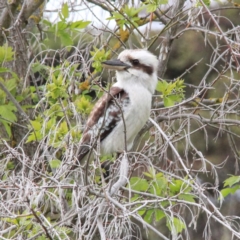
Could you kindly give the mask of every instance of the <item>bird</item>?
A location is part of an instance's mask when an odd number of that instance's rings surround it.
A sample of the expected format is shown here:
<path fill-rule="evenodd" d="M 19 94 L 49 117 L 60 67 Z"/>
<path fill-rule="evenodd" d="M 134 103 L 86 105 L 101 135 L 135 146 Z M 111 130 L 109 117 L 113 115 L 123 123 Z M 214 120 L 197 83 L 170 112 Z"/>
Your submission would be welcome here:
<path fill-rule="evenodd" d="M 158 60 L 156 56 L 147 50 L 143 49 L 124 49 L 119 55 L 117 59 L 104 61 L 101 63 L 104 68 L 116 71 L 116 81 L 108 91 L 98 100 L 88 118 L 80 142 L 77 155 L 78 163 L 82 163 L 86 155 L 91 152 L 91 148 L 97 148 L 98 143 L 100 143 L 100 155 L 119 153 L 131 150 L 135 138 L 139 132 L 149 119 L 150 115 L 152 99 L 158 80 L 157 76 Z"/>

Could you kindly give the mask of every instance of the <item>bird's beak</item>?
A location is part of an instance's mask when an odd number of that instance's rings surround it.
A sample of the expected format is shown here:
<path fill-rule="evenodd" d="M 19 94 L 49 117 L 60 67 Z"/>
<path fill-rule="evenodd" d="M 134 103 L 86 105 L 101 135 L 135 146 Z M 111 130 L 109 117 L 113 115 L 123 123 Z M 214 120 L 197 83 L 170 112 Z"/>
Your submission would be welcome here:
<path fill-rule="evenodd" d="M 132 66 L 119 60 L 120 59 L 113 59 L 115 60 L 110 60 L 102 62 L 103 67 L 107 69 L 118 70 L 126 70 L 131 67 L 132 67 Z"/>

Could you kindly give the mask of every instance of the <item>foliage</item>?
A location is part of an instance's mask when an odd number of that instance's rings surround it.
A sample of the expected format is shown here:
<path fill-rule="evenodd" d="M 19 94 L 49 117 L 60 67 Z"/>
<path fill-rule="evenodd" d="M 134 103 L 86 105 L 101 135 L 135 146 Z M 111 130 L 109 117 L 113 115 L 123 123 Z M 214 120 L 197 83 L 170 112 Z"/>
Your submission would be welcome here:
<path fill-rule="evenodd" d="M 177 79 L 173 82 L 168 83 L 167 81 L 163 80 L 158 82 L 156 90 L 162 93 L 162 97 L 164 102 L 164 106 L 166 107 L 170 107 L 174 105 L 174 104 L 182 101 L 184 97 L 184 88 L 185 88 L 184 84 L 184 80 L 178 79 Z"/>
<path fill-rule="evenodd" d="M 7 47 L 9 46 L 5 45 L 1 47 L 0 48 L 0 74 L 1 72 L 0 79 L 1 83 L 3 83 L 7 91 L 20 101 L 20 96 L 16 93 L 17 83 L 18 77 L 16 73 L 15 73 L 9 69 L 3 66 L 6 62 L 12 61 L 14 53 L 12 47 Z M 13 103 L 8 101 L 7 95 L 6 92 L 1 89 L 0 90 L 0 121 L 3 125 L 6 131 L 9 138 L 12 136 L 11 129 L 11 125 L 17 121 L 16 112 L 16 107 Z M 1 75 L 4 76 L 5 74 L 9 74 L 9 78 L 5 80 L 4 79 Z"/>
<path fill-rule="evenodd" d="M 34 120 L 31 121 L 31 126 L 29 126 L 30 130 L 33 128 L 28 137 L 26 142 L 40 141 L 48 137 L 50 146 L 57 148 L 57 147 L 64 146 L 66 137 L 70 134 L 70 136 L 74 142 L 79 142 L 81 135 L 79 131 L 75 129 L 76 122 L 68 120 L 73 117 L 76 108 L 77 112 L 83 115 L 88 115 L 92 109 L 91 98 L 84 94 L 80 95 L 69 95 L 68 88 L 71 83 L 71 79 L 78 78 L 79 74 L 76 70 L 78 66 L 75 64 L 71 65 L 67 60 L 63 66 L 57 66 L 54 68 L 45 66 L 41 66 L 41 64 L 37 63 L 32 66 L 35 71 L 44 68 L 48 72 L 49 78 L 47 82 L 43 87 L 43 91 L 45 96 L 42 100 L 41 104 L 45 104 L 48 106 L 46 110 L 37 115 Z M 67 102 L 72 101 L 75 109 L 71 109 Z M 65 74 L 65 67 L 69 67 L 69 71 Z M 80 83 L 77 87 L 80 88 Z"/>
<path fill-rule="evenodd" d="M 33 209 L 29 212 L 23 212 L 22 214 L 18 213 L 14 218 L 3 218 L 4 222 L 10 226 L 11 226 L 12 231 L 11 229 L 6 236 L 10 239 L 14 239 L 18 236 L 19 237 L 18 231 L 15 230 L 21 229 L 21 235 L 20 233 L 21 238 L 25 239 L 29 239 L 34 236 L 37 235 L 36 239 L 41 240 L 46 239 L 46 236 L 43 234 L 38 234 L 41 230 L 43 226 L 48 224 L 51 222 L 50 218 L 46 219 L 44 224 L 40 222 L 35 222 L 36 216 L 40 218 L 41 218 L 41 212 L 37 210 Z M 56 227 L 55 230 L 60 237 L 63 238 L 68 234 L 69 234 L 73 233 L 71 229 L 67 227 Z"/>
<path fill-rule="evenodd" d="M 224 187 L 221 191 L 221 194 L 220 199 L 222 199 L 226 197 L 231 194 L 233 194 L 238 190 L 240 189 L 240 184 L 238 184 L 240 181 L 240 176 L 232 176 L 228 178 L 224 181 Z"/>
<path fill-rule="evenodd" d="M 210 6 L 210 2 L 211 4 L 210 0 L 203 0 L 203 2 L 206 6 Z M 202 3 L 199 1 L 197 1 L 196 6 L 202 6 Z"/>
<path fill-rule="evenodd" d="M 170 217 L 166 210 L 170 206 L 174 208 L 175 205 L 177 205 L 176 199 L 182 200 L 188 202 L 195 202 L 194 196 L 192 193 L 192 187 L 187 182 L 191 183 L 192 182 L 186 179 L 184 181 L 172 178 L 167 178 L 164 174 L 160 172 L 156 173 L 154 169 L 149 169 L 149 171 L 143 174 L 150 180 L 144 179 L 146 178 L 132 177 L 130 180 L 129 189 L 134 190 L 134 195 L 131 199 L 132 202 L 136 204 L 136 208 L 140 216 L 142 216 L 145 221 L 149 223 L 157 222 L 161 220 L 166 219 L 167 226 L 171 231 L 175 231 L 179 233 L 186 228 L 185 224 L 180 218 L 176 217 Z M 140 208 L 141 204 L 139 204 L 144 197 L 140 193 L 147 193 L 151 196 L 157 196 L 159 197 L 157 201 L 152 203 L 151 202 L 145 207 Z"/>
<path fill-rule="evenodd" d="M 94 51 L 91 51 L 90 53 L 93 59 L 93 63 L 92 65 L 94 68 L 96 72 L 100 72 L 102 71 L 102 67 L 101 62 L 102 62 L 110 58 L 111 53 L 110 49 L 109 51 L 105 51 L 105 50 L 103 47 L 101 50 L 97 48 L 94 45 Z"/>
<path fill-rule="evenodd" d="M 130 7 L 127 5 L 126 5 L 121 9 L 123 10 L 113 12 L 111 17 L 107 18 L 109 20 L 115 20 L 120 28 L 123 28 L 124 26 L 125 25 L 129 27 L 138 27 L 138 21 L 141 19 L 138 17 L 138 13 L 143 10 L 143 7 L 136 8 L 132 7 Z"/>
<path fill-rule="evenodd" d="M 168 0 L 148 0 L 144 1 L 144 4 L 148 5 L 147 6 L 147 10 L 148 12 L 152 12 L 156 11 L 159 6 L 163 4 L 167 4 L 168 2 Z"/>
<path fill-rule="evenodd" d="M 91 22 L 89 21 L 85 21 L 81 20 L 72 22 L 68 21 L 67 20 L 69 16 L 69 9 L 67 3 L 64 3 L 62 7 L 61 12 L 59 12 L 59 15 L 60 21 L 54 24 L 49 21 L 45 19 L 42 22 L 44 27 L 45 27 L 44 31 L 46 34 L 46 36 L 44 40 L 44 42 L 48 47 L 52 40 L 51 37 L 53 35 L 57 38 L 55 42 L 61 41 L 60 42 L 60 47 L 62 47 L 66 46 L 70 51 L 72 44 L 73 46 L 73 33 L 77 33 L 88 26 Z"/>
<path fill-rule="evenodd" d="M 13 60 L 13 57 L 14 53 L 12 48 L 7 46 L 6 44 L 2 46 L 0 46 L 0 63 L 2 66 L 2 63 Z"/>

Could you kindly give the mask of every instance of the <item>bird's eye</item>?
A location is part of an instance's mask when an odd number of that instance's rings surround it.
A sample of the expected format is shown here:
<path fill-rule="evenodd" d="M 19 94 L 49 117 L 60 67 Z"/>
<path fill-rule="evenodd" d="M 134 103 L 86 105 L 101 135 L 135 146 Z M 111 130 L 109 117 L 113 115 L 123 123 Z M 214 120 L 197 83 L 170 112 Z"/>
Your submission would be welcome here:
<path fill-rule="evenodd" d="M 134 59 L 131 61 L 133 65 L 138 65 L 139 64 L 139 60 L 138 59 Z"/>

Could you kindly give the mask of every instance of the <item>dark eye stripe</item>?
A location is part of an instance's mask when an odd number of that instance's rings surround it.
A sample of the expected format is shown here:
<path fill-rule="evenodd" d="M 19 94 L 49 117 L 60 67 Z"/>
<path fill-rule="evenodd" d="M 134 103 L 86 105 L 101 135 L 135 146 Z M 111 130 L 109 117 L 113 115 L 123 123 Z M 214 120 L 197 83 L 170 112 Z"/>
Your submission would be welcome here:
<path fill-rule="evenodd" d="M 143 72 L 144 72 L 150 75 L 153 73 L 153 67 L 142 64 L 139 64 L 139 68 L 143 70 Z"/>
<path fill-rule="evenodd" d="M 153 67 L 151 66 L 146 65 L 142 63 L 140 63 L 138 59 L 133 59 L 130 57 L 129 56 L 129 61 L 132 63 L 133 67 L 133 68 L 138 69 L 140 69 L 144 72 L 150 75 L 152 75 L 153 71 Z"/>
<path fill-rule="evenodd" d="M 131 61 L 133 65 L 138 65 L 139 64 L 139 60 L 138 59 L 135 59 L 131 60 Z"/>

